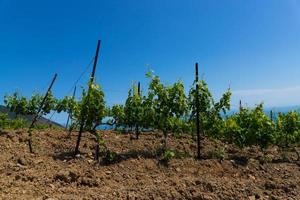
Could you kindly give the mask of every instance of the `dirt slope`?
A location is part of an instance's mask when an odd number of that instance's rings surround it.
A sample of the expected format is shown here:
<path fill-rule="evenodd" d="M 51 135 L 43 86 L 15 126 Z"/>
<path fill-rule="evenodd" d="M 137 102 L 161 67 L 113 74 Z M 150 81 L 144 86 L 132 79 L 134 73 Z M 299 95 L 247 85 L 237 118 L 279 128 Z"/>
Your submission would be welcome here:
<path fill-rule="evenodd" d="M 160 164 L 156 149 L 160 144 L 160 133 L 142 134 L 139 140 L 131 140 L 129 135 L 118 134 L 111 131 L 102 131 L 108 148 L 117 153 L 117 162 L 109 165 L 98 164 L 93 161 L 94 142 L 92 137 L 87 134 L 83 137 L 81 145 L 82 156 L 71 160 L 72 151 L 76 138 L 75 133 L 70 140 L 66 136 L 66 132 L 49 130 L 34 133 L 35 154 L 29 154 L 26 139 L 26 131 L 13 131 L 0 133 L 0 199 L 79 199 L 195 199 L 204 200 L 227 199 L 247 199 L 251 200 L 258 199 L 300 199 L 300 168 L 296 161 L 296 155 L 293 151 L 288 153 L 283 161 L 281 154 L 275 147 L 268 150 L 267 156 L 263 156 L 257 148 L 250 148 L 242 151 L 229 145 L 219 142 L 205 140 L 203 144 L 204 148 L 202 152 L 205 158 L 199 161 L 192 158 L 196 148 L 193 141 L 190 137 L 179 138 L 169 137 L 169 147 L 177 150 L 181 158 L 172 159 L 168 167 Z M 217 158 L 225 156 L 224 161 Z"/>

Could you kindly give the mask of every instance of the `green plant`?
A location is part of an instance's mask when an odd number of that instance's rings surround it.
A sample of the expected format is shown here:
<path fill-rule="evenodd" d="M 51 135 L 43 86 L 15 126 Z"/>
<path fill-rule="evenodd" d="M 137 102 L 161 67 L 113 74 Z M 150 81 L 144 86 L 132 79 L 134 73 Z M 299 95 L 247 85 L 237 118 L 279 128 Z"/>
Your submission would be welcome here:
<path fill-rule="evenodd" d="M 52 94 L 50 90 L 47 98 L 46 101 L 45 101 L 40 113 L 38 113 L 43 97 L 39 94 L 33 94 L 29 100 L 25 97 L 21 96 L 19 92 L 14 92 L 13 95 L 5 95 L 4 100 L 4 102 L 6 106 L 10 111 L 15 113 L 16 115 L 15 119 L 16 118 L 21 115 L 34 115 L 38 114 L 41 116 L 48 114 L 53 110 L 55 109 L 57 100 L 56 99 Z"/>
<path fill-rule="evenodd" d="M 165 85 L 161 82 L 159 77 L 154 75 L 149 71 L 146 76 L 151 79 L 148 91 L 148 101 L 150 101 L 154 112 L 153 123 L 154 128 L 161 130 L 163 132 L 164 138 L 163 143 L 164 149 L 166 149 L 167 143 L 167 137 L 168 133 L 172 130 L 177 130 L 174 127 L 178 121 L 177 119 L 182 119 L 187 112 L 187 103 L 183 83 L 180 81 L 176 82 L 172 85 Z"/>
<path fill-rule="evenodd" d="M 297 112 L 293 111 L 289 111 L 288 113 L 279 113 L 276 124 L 277 133 L 276 138 L 276 144 L 277 144 L 282 147 L 288 147 L 293 144 L 300 143 L 300 116 Z"/>
<path fill-rule="evenodd" d="M 269 145 L 274 143 L 275 135 L 275 125 L 273 121 L 271 121 L 269 117 L 264 113 L 262 104 L 258 104 L 254 109 L 247 108 L 243 108 L 237 113 L 228 118 L 225 122 L 223 133 L 225 139 L 236 144 L 237 146 L 242 147 L 254 145 L 258 145 L 265 150 Z"/>
<path fill-rule="evenodd" d="M 8 126 L 9 122 L 8 115 L 5 113 L 0 113 L 0 129 L 6 129 Z"/>
<path fill-rule="evenodd" d="M 124 126 L 125 122 L 125 116 L 124 107 L 123 105 L 119 105 L 115 104 L 116 105 L 113 105 L 110 111 L 109 117 L 110 115 L 113 119 L 110 123 L 113 125 L 115 125 L 115 130 L 118 130 L 118 128 Z"/>
<path fill-rule="evenodd" d="M 35 115 L 38 111 L 43 98 L 42 96 L 36 93 L 37 94 L 33 94 L 30 99 L 29 98 L 26 108 L 27 106 L 27 110 L 26 114 L 31 115 Z"/>
<path fill-rule="evenodd" d="M 174 151 L 170 150 L 166 149 L 168 150 L 163 150 L 162 158 L 159 160 L 159 163 L 165 166 L 168 166 L 170 161 L 174 158 L 175 158 L 176 155 Z"/>
<path fill-rule="evenodd" d="M 266 155 L 264 154 L 263 156 L 259 157 L 259 162 L 262 164 L 268 163 L 272 162 L 273 158 L 271 155 Z"/>
<path fill-rule="evenodd" d="M 219 147 L 209 152 L 209 157 L 211 158 L 223 160 L 226 158 L 226 154 L 225 149 L 224 147 Z"/>
<path fill-rule="evenodd" d="M 0 113 L 0 129 L 12 129 L 17 130 L 15 129 L 20 129 L 28 127 L 28 122 L 23 119 L 18 117 L 19 118 L 13 119 L 9 119 L 7 114 L 5 113 Z"/>
<path fill-rule="evenodd" d="M 18 118 L 16 119 L 10 120 L 9 123 L 9 128 L 12 129 L 16 130 L 17 129 L 21 129 L 25 128 L 29 126 L 29 123 L 25 120 L 22 118 Z"/>
<path fill-rule="evenodd" d="M 163 158 L 163 160 L 168 162 L 175 157 L 175 152 L 171 150 L 166 150 L 163 154 L 162 160 Z"/>
<path fill-rule="evenodd" d="M 196 97 L 197 93 L 195 85 L 198 85 L 199 105 L 199 112 L 201 129 L 202 135 L 207 135 L 216 138 L 220 138 L 224 123 L 221 113 L 225 114 L 230 108 L 230 104 L 231 92 L 229 88 L 222 96 L 219 102 L 215 102 L 215 101 L 209 89 L 207 83 L 203 80 L 199 81 L 194 83 L 189 92 L 188 101 L 189 108 L 190 112 L 190 120 L 193 124 L 192 129 L 192 135 L 196 130 Z"/>
<path fill-rule="evenodd" d="M 96 144 L 95 151 L 95 159 L 97 159 L 98 161 L 99 155 L 99 151 L 100 147 L 99 138 L 101 138 L 98 131 L 96 130 L 98 126 L 102 123 L 102 119 L 107 115 L 107 110 L 105 106 L 104 95 L 104 94 L 100 86 L 100 85 L 90 82 L 88 91 L 83 90 L 82 95 L 82 100 L 76 103 L 76 108 L 73 116 L 80 124 L 81 128 L 80 133 L 78 137 L 75 150 L 76 155 L 79 151 L 79 147 L 81 138 L 81 134 L 83 131 L 87 131 L 94 135 Z"/>
<path fill-rule="evenodd" d="M 112 164 L 116 162 L 118 157 L 118 154 L 114 152 L 107 150 L 106 150 L 103 158 L 102 161 L 104 164 Z"/>
<path fill-rule="evenodd" d="M 139 133 L 139 126 L 140 128 L 143 124 L 143 113 L 142 100 L 143 100 L 138 90 L 138 87 L 134 84 L 132 89 L 129 90 L 128 95 L 128 96 L 125 103 L 124 110 L 125 117 L 124 122 L 126 126 L 131 128 L 131 131 L 135 126 L 136 138 L 137 139 L 138 139 Z"/>
<path fill-rule="evenodd" d="M 27 113 L 27 99 L 25 97 L 21 96 L 19 92 L 14 92 L 13 95 L 5 95 L 4 99 L 4 103 L 6 106 L 10 111 L 15 113 L 16 117 L 16 118 L 20 115 L 26 115 Z"/>

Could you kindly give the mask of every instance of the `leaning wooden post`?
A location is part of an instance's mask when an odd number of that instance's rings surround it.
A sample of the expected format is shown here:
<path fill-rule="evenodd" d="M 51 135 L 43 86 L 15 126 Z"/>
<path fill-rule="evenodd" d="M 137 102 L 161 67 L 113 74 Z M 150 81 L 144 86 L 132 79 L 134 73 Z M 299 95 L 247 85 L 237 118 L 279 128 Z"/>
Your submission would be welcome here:
<path fill-rule="evenodd" d="M 197 158 L 199 159 L 201 158 L 200 145 L 200 118 L 199 114 L 200 116 L 199 101 L 199 85 L 198 80 L 199 82 L 198 73 L 198 64 L 197 62 L 195 66 L 196 70 L 196 80 L 195 78 L 196 86 L 196 123 L 197 139 Z"/>
<path fill-rule="evenodd" d="M 78 153 L 79 155 L 79 149 L 82 133 L 84 131 L 84 127 L 85 123 L 84 114 L 86 111 L 86 106 L 85 104 L 82 106 L 81 117 L 80 127 L 76 144 L 74 155 L 74 158 Z M 88 91 L 87 95 L 86 102 L 88 102 L 90 89 L 91 84 L 93 84 L 95 76 L 96 69 L 98 57 L 101 41 L 102 40 L 98 40 L 96 51 L 93 67 L 92 73 L 90 78 Z"/>
<path fill-rule="evenodd" d="M 57 74 L 55 74 L 49 87 L 44 97 L 36 114 L 33 119 L 31 124 L 28 130 L 29 137 L 28 142 L 30 153 L 33 153 L 32 144 L 32 130 L 36 122 L 37 121 L 41 111 L 42 111 L 44 105 L 47 100 L 49 93 L 50 92 L 53 85 L 57 77 Z"/>

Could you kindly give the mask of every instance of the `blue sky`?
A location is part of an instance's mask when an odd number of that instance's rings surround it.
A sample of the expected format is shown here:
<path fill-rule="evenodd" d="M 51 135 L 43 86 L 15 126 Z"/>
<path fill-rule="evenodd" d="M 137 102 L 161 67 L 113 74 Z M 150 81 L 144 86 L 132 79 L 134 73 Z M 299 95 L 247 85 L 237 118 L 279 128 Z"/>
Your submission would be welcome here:
<path fill-rule="evenodd" d="M 228 0 L 224 1 L 214 0 L 155 0 L 65 1 L 32 1 L 0 0 L 0 99 L 6 93 L 11 93 L 17 89 L 21 91 L 23 95 L 30 96 L 33 91 L 44 92 L 54 73 L 58 72 L 58 78 L 53 90 L 54 94 L 59 97 L 71 94 L 72 85 L 88 64 L 94 55 L 97 40 L 101 38 L 102 42 L 97 72 L 97 81 L 104 87 L 107 104 L 123 103 L 127 95 L 127 92 L 133 81 L 140 81 L 145 90 L 148 82 L 144 74 L 150 67 L 166 84 L 182 78 L 187 88 L 192 84 L 194 77 L 194 63 L 199 62 L 200 71 L 217 98 L 230 85 L 233 92 L 232 104 L 236 106 L 239 99 L 251 106 L 264 100 L 266 107 L 295 105 L 300 103 L 300 1 L 296 0 Z M 88 78 L 87 72 L 77 86 L 84 86 Z"/>

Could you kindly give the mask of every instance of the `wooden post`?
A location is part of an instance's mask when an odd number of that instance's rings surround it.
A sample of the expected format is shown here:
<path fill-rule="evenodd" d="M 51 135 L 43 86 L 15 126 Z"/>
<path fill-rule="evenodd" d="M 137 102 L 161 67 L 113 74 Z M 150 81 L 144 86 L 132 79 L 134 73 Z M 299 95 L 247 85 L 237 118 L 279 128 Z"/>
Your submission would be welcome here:
<path fill-rule="evenodd" d="M 81 113 L 82 119 L 81 117 L 80 127 L 76 144 L 74 155 L 74 158 L 78 153 L 79 155 L 79 149 L 82 133 L 84 131 L 84 127 L 85 123 L 84 114 L 86 111 L 86 105 L 84 105 L 83 104 Z M 87 96 L 87 100 L 85 101 L 88 101 L 89 97 L 90 85 L 91 87 L 90 83 L 91 85 L 94 81 L 96 69 L 98 58 L 99 51 L 101 42 L 101 40 L 98 40 L 96 51 L 93 67 L 92 73 L 90 79 L 88 91 Z"/>
<path fill-rule="evenodd" d="M 32 129 L 34 126 L 36 122 L 37 121 L 41 111 L 42 111 L 44 105 L 47 100 L 47 98 L 55 81 L 57 77 L 57 74 L 55 74 L 49 87 L 44 97 L 36 114 L 33 119 L 31 124 L 28 130 L 29 136 L 28 144 L 29 146 L 30 153 L 33 153 L 32 144 Z"/>
<path fill-rule="evenodd" d="M 97 62 L 98 60 L 99 51 L 101 42 L 101 40 L 98 40 L 97 46 L 96 50 L 94 63 L 93 66 L 93 70 L 91 76 L 91 80 L 90 80 L 92 84 L 94 81 L 95 75 Z"/>
<path fill-rule="evenodd" d="M 96 144 L 95 155 L 95 160 L 99 162 L 99 153 L 100 149 L 99 144 Z"/>
<path fill-rule="evenodd" d="M 241 112 L 242 108 L 242 102 L 243 101 L 239 100 L 239 109 Z"/>
<path fill-rule="evenodd" d="M 135 129 L 136 127 L 136 139 L 139 139 L 139 127 L 137 123 Z M 138 95 L 140 98 L 140 82 L 138 82 Z"/>
<path fill-rule="evenodd" d="M 195 80 L 196 84 L 196 123 L 197 139 L 197 158 L 199 159 L 201 158 L 200 145 L 201 145 L 200 142 L 200 116 L 198 115 L 200 115 L 199 111 L 200 113 L 199 106 L 199 89 L 198 80 L 199 82 L 198 73 L 198 63 L 195 64 L 196 76 Z"/>
<path fill-rule="evenodd" d="M 274 111 L 270 110 L 270 118 L 272 122 L 273 120 L 273 112 Z"/>

